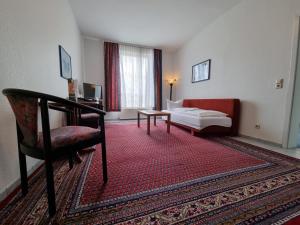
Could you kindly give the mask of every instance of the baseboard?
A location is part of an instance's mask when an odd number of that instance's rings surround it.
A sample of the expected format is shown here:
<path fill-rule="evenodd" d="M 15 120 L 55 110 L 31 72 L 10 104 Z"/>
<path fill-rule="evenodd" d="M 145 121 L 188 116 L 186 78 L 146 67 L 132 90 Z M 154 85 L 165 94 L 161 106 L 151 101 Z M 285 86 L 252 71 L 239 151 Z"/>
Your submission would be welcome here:
<path fill-rule="evenodd" d="M 122 109 L 119 115 L 119 119 L 124 120 L 130 119 L 134 120 L 132 119 L 137 119 L 137 113 L 138 109 Z"/>
<path fill-rule="evenodd" d="M 0 193 L 0 205 L 2 205 L 2 202 L 7 200 L 5 199 L 7 198 L 13 193 L 20 188 L 21 181 L 20 178 L 18 178 L 6 187 L 5 190 Z M 37 170 L 42 166 L 44 161 L 39 161 L 41 162 L 38 162 L 28 170 L 28 178 L 29 180 L 31 176 L 34 175 Z"/>
<path fill-rule="evenodd" d="M 277 143 L 269 141 L 262 139 L 249 136 L 241 134 L 238 134 L 239 137 L 246 138 L 250 140 L 256 141 L 261 143 L 264 144 L 270 145 L 275 147 L 279 147 L 281 148 L 283 147 L 282 144 Z"/>

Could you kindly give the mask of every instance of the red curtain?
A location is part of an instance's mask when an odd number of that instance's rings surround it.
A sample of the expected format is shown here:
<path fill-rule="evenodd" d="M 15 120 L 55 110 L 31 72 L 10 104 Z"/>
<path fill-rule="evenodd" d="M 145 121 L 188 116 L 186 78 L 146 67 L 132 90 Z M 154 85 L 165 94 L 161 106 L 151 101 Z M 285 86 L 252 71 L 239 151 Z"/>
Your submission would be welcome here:
<path fill-rule="evenodd" d="M 105 60 L 105 79 L 106 107 L 106 111 L 120 111 L 121 109 L 121 96 L 120 94 L 121 90 L 120 79 L 119 58 L 119 45 L 115 43 L 105 42 L 104 44 L 104 48 L 105 54 L 104 52 Z"/>
<path fill-rule="evenodd" d="M 162 50 L 158 49 L 154 49 L 154 79 L 155 97 L 155 109 L 157 110 L 161 110 L 162 108 Z"/>

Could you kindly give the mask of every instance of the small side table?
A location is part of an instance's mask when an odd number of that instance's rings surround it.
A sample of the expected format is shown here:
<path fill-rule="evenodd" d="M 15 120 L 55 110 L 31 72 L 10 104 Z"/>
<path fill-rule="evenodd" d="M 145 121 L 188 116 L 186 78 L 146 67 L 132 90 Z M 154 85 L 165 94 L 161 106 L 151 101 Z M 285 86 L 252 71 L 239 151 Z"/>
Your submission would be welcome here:
<path fill-rule="evenodd" d="M 153 110 L 139 110 L 137 113 L 138 118 L 137 122 L 137 126 L 140 127 L 140 114 L 142 114 L 146 116 L 147 118 L 147 134 L 150 135 L 150 117 L 153 116 L 154 118 L 154 124 L 156 127 L 156 117 L 159 116 L 167 116 L 167 132 L 170 133 L 170 120 L 171 114 L 166 112 L 159 111 Z"/>

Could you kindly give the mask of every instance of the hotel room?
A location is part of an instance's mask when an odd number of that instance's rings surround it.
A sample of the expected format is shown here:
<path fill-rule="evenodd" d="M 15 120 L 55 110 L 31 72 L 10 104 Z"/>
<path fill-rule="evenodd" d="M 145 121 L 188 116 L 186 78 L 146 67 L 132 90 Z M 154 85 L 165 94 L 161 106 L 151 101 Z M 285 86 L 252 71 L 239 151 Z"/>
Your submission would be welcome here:
<path fill-rule="evenodd" d="M 62 0 L 40 1 L 0 0 L 0 224 L 188 224 L 300 224 L 300 0 Z"/>

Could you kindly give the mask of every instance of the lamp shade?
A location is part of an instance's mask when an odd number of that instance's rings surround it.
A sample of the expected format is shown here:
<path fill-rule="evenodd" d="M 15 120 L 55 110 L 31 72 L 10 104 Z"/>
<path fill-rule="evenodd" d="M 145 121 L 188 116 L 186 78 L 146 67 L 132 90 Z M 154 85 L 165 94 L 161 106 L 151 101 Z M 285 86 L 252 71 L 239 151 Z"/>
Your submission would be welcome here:
<path fill-rule="evenodd" d="M 170 78 L 169 80 L 168 78 L 168 82 L 171 86 L 172 85 L 176 82 L 176 78 Z"/>

